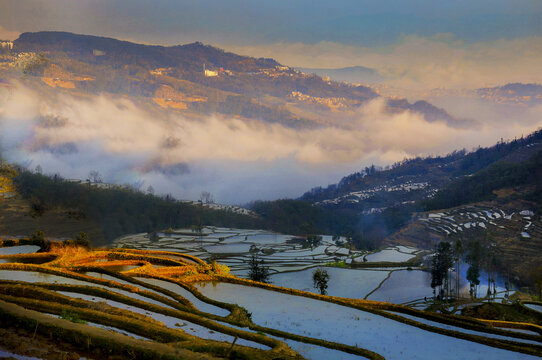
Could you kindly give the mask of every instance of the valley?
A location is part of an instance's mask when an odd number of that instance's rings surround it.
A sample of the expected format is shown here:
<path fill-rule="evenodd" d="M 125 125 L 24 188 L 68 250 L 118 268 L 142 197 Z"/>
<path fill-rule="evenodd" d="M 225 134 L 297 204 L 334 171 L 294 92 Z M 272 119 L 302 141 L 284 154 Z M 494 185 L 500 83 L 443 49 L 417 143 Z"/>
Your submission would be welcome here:
<path fill-rule="evenodd" d="M 310 43 L 268 42 L 277 33 L 270 27 L 263 38 L 232 45 L 240 54 L 195 40 L 193 32 L 177 31 L 175 41 L 149 42 L 154 23 L 148 19 L 149 36 L 82 34 L 67 26 L 61 31 L 25 31 L 0 42 L 0 357 L 23 359 L 285 359 L 534 359 L 542 357 L 542 131 L 540 125 L 542 86 L 529 80 L 530 62 L 522 72 L 499 63 L 497 47 L 513 41 L 499 38 L 487 48 L 444 32 L 425 38 L 416 33 L 402 33 L 399 43 L 374 48 L 313 38 Z M 310 59 L 304 66 L 254 54 L 271 50 L 284 59 Z M 253 32 L 242 20 L 232 39 Z M 307 23 L 293 21 L 288 7 L 279 16 L 303 28 Z M 481 60 L 489 67 L 502 70 L 488 78 Z M 436 45 L 439 61 L 427 65 Z M 230 9 L 223 8 L 224 14 L 202 25 L 225 19 Z M 356 56 L 372 65 L 351 65 Z M 525 56 L 537 59 L 537 47 Z M 434 87 L 439 78 L 449 81 Z M 8 32 L 0 22 L 0 35 Z M 311 14 L 317 3 L 305 9 Z"/>

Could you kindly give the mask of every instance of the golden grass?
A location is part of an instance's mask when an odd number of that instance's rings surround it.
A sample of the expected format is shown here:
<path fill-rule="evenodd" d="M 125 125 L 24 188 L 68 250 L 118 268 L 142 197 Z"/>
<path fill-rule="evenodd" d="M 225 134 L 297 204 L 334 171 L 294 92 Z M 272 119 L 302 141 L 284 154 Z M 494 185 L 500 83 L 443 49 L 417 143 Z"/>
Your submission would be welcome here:
<path fill-rule="evenodd" d="M 53 88 L 57 87 L 71 89 L 75 89 L 75 84 L 71 81 L 67 80 L 63 80 L 54 78 L 42 77 L 41 79 L 44 83 Z"/>
<path fill-rule="evenodd" d="M 519 329 L 527 330 L 537 332 L 542 335 L 542 326 L 536 324 L 520 322 L 515 322 L 499 320 L 477 319 L 484 323 L 490 324 L 492 326 L 504 328 Z"/>
<path fill-rule="evenodd" d="M 15 192 L 15 188 L 11 177 L 0 175 L 0 197 L 2 197 L 6 194 L 9 193 L 13 193 Z"/>

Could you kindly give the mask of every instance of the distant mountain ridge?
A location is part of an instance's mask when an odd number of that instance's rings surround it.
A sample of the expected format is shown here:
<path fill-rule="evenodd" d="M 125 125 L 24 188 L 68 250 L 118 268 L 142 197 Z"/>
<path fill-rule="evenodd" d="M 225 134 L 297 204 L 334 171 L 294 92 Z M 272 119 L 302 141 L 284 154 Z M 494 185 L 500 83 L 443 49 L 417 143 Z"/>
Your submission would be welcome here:
<path fill-rule="evenodd" d="M 14 42 L 14 50 L 19 51 L 34 51 L 65 52 L 75 56 L 79 59 L 99 63 L 133 64 L 151 68 L 174 66 L 182 66 L 190 70 L 199 71 L 204 63 L 211 67 L 223 66 L 236 71 L 255 71 L 261 68 L 272 68 L 281 64 L 272 59 L 255 58 L 233 54 L 200 42 L 196 42 L 184 45 L 168 46 L 138 44 L 111 38 L 76 34 L 65 32 L 49 32 L 23 33 Z"/>
<path fill-rule="evenodd" d="M 384 81 L 384 77 L 379 74 L 377 70 L 362 66 L 350 66 L 352 67 L 336 68 L 305 68 L 297 67 L 296 69 L 303 72 L 311 74 L 313 73 L 323 77 L 328 77 L 333 80 L 338 81 L 344 81 L 354 83 L 374 83 Z"/>
<path fill-rule="evenodd" d="M 481 88 L 476 90 L 476 92 L 480 97 L 500 103 L 533 105 L 542 104 L 542 85 L 533 83 L 524 84 L 522 83 L 510 83 L 505 85 L 491 88 Z"/>
<path fill-rule="evenodd" d="M 346 208 L 355 210 L 363 214 L 382 212 L 389 208 L 396 207 L 410 207 L 417 202 L 417 209 L 422 211 L 426 205 L 433 209 L 441 207 L 448 207 L 463 204 L 465 197 L 460 194 L 456 196 L 459 202 L 451 203 L 448 199 L 444 200 L 446 189 L 462 179 L 485 169 L 489 166 L 502 162 L 514 164 L 524 163 L 542 150 L 542 130 L 535 132 L 524 138 L 516 139 L 509 142 L 500 142 L 491 147 L 483 148 L 470 152 L 463 150 L 455 151 L 445 156 L 407 159 L 395 164 L 391 167 L 384 169 L 370 167 L 344 177 L 336 184 L 332 184 L 325 188 L 319 187 L 314 188 L 302 195 L 299 199 L 335 209 Z M 467 189 L 457 185 L 453 191 L 463 191 L 467 194 Z M 422 206 L 421 202 L 435 198 Z M 472 202 L 478 199 L 472 196 Z"/>
<path fill-rule="evenodd" d="M 345 116 L 355 114 L 358 108 L 379 95 L 368 86 L 331 81 L 315 74 L 307 74 L 281 64 L 272 59 L 256 58 L 234 54 L 199 42 L 174 46 L 144 45 L 110 38 L 51 31 L 24 33 L 14 42 L 13 53 L 40 53 L 50 60 L 49 66 L 34 73 L 40 76 L 43 83 L 62 91 L 81 91 L 93 93 L 109 93 L 148 98 L 153 106 L 194 116 L 217 113 L 249 119 L 258 119 L 294 127 L 330 125 L 338 112 Z M 387 110 L 391 112 L 411 111 L 422 114 L 430 121 L 440 120 L 459 127 L 464 122 L 427 102 L 411 104 L 405 100 L 387 99 Z M 365 71 L 360 66 L 343 71 Z"/>

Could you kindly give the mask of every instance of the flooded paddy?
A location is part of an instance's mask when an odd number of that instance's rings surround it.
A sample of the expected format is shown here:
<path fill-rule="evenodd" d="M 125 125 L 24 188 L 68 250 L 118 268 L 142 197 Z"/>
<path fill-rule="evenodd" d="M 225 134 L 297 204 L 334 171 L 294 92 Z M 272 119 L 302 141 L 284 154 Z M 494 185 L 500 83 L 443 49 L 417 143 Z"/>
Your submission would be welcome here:
<path fill-rule="evenodd" d="M 232 273 L 239 276 L 247 276 L 250 258 L 254 255 L 263 260 L 273 273 L 277 273 L 300 270 L 336 261 L 345 261 L 364 254 L 364 252 L 352 250 L 340 245 L 329 236 L 322 236 L 322 240 L 319 245 L 313 248 L 305 247 L 291 235 L 286 235 L 259 230 L 231 229 L 211 227 L 205 227 L 201 234 L 196 234 L 187 229 L 179 229 L 170 234 L 158 233 L 159 240 L 151 242 L 147 234 L 138 234 L 121 237 L 115 241 L 115 247 L 127 247 L 137 249 L 143 249 L 178 252 L 194 255 L 206 260 L 215 260 L 230 267 Z M 338 240 L 344 242 L 344 238 Z"/>
<path fill-rule="evenodd" d="M 525 304 L 523 305 L 530 309 L 542 313 L 542 304 Z"/>
<path fill-rule="evenodd" d="M 257 324 L 304 336 L 308 336 L 367 349 L 379 353 L 387 359 L 433 359 L 437 356 L 442 359 L 535 359 L 536 357 L 516 353 L 460 339 L 431 332 L 407 325 L 384 317 L 338 305 L 307 298 L 239 285 L 224 283 L 198 283 L 198 289 L 206 296 L 223 301 L 238 303 L 251 312 L 253 321 Z M 315 359 L 322 358 L 318 354 Z M 289 344 L 295 348 L 296 344 Z"/>
<path fill-rule="evenodd" d="M 40 247 L 36 245 L 18 245 L 20 246 L 2 247 L 0 249 L 0 255 L 15 255 L 26 254 L 35 253 L 40 250 Z"/>
<path fill-rule="evenodd" d="M 365 256 L 365 260 L 368 262 L 405 262 L 415 257 L 415 254 L 402 252 L 400 250 L 391 248 L 393 249 L 385 249 L 381 251 L 371 254 Z"/>
<path fill-rule="evenodd" d="M 230 335 L 224 334 L 179 318 L 162 314 L 119 302 L 95 296 L 69 292 L 59 291 L 58 293 L 74 298 L 97 302 L 103 302 L 110 306 L 147 316 L 152 319 L 160 322 L 169 328 L 181 330 L 188 334 L 196 336 L 201 338 L 218 341 L 225 341 L 231 343 L 234 337 Z M 243 339 L 238 339 L 236 343 L 247 346 L 264 349 L 268 348 L 267 346 Z"/>
<path fill-rule="evenodd" d="M 217 346 L 218 354 L 224 354 L 236 337 L 236 349 L 249 357 L 250 351 L 270 352 L 266 358 L 275 359 L 273 352 L 278 339 L 308 359 L 347 359 L 360 358 L 359 351 L 371 351 L 376 358 L 381 355 L 387 359 L 433 359 L 437 355 L 443 359 L 465 358 L 530 359 L 535 357 L 495 347 L 499 338 L 528 347 L 540 343 L 534 340 L 519 339 L 513 336 L 530 337 L 524 332 L 509 332 L 498 335 L 443 324 L 397 313 L 404 322 L 388 318 L 384 312 L 365 311 L 325 301 L 268 290 L 251 286 L 217 282 L 228 278 L 227 268 L 214 264 L 200 262 L 196 259 L 173 266 L 149 265 L 147 260 L 157 258 L 183 260 L 187 258 L 180 249 L 189 248 L 188 254 L 204 254 L 209 262 L 215 260 L 229 266 L 234 274 L 248 272 L 248 260 L 255 252 L 273 272 L 270 279 L 273 284 L 315 293 L 312 278 L 313 268 L 332 263 L 337 267 L 325 267 L 330 276 L 328 294 L 339 297 L 411 303 L 432 295 L 429 274 L 417 268 L 409 270 L 397 263 L 418 256 L 418 249 L 401 246 L 390 247 L 371 254 L 349 250 L 325 236 L 315 248 L 304 247 L 290 236 L 250 230 L 212 228 L 205 231 L 203 236 L 192 236 L 182 231 L 166 234 L 157 241 L 151 242 L 142 234 L 123 237 L 128 242 L 116 244 L 141 249 L 157 249 L 173 252 L 165 254 L 153 252 L 121 250 L 91 254 L 82 249 L 77 254 L 74 263 L 98 266 L 110 271 L 106 274 L 87 267 L 81 267 L 84 275 L 130 287 L 118 288 L 107 282 L 100 283 L 28 270 L 61 271 L 64 264 L 68 270 L 73 251 L 67 251 L 70 257 L 55 263 L 60 265 L 44 265 L 2 264 L 0 278 L 29 284 L 44 283 L 82 285 L 109 290 L 105 293 L 87 289 L 50 287 L 58 294 L 95 303 L 90 309 L 105 313 L 88 324 L 138 339 L 157 339 L 143 328 L 112 321 L 106 314 L 112 309 L 128 320 L 132 317 L 171 336 L 180 331 Z M 489 345 L 439 333 L 445 330 L 490 339 Z M 378 262 L 374 268 L 344 268 L 346 262 L 371 256 L 366 262 Z M 194 305 L 176 313 L 170 301 L 189 300 Z M 74 300 L 72 309 L 89 315 L 86 303 Z M 172 281 L 193 284 L 203 297 Z M 3 294 L 17 293 L 17 288 L 10 284 Z M 24 303 L 42 310 L 33 298 Z M 109 266 L 103 257 L 117 260 Z M 131 302 L 119 294 L 145 303 Z M 51 308 L 50 312 L 59 314 L 59 308 Z M 214 301 L 225 303 L 223 308 Z M 165 295 L 160 289 L 171 292 Z"/>
<path fill-rule="evenodd" d="M 424 307 L 418 302 L 433 298 L 433 290 L 430 286 L 430 273 L 421 270 L 411 263 L 407 263 L 422 253 L 420 249 L 401 245 L 393 246 L 370 253 L 362 251 L 351 250 L 342 245 L 345 240 L 333 241 L 332 236 L 322 236 L 322 241 L 313 248 L 303 246 L 300 240 L 291 235 L 286 235 L 257 230 L 232 229 L 205 227 L 202 235 L 190 233 L 188 229 L 175 230 L 173 234 L 159 234 L 159 241 L 151 242 L 146 234 L 129 235 L 118 239 L 114 244 L 118 247 L 126 247 L 176 252 L 182 252 L 200 257 L 209 261 L 214 260 L 229 267 L 231 274 L 247 278 L 249 273 L 249 262 L 253 254 L 263 261 L 271 275 L 269 279 L 271 283 L 301 290 L 315 292 L 312 280 L 312 273 L 316 267 L 343 263 L 361 266 L 379 263 L 379 268 L 345 268 L 325 267 L 330 275 L 328 295 L 400 303 L 417 303 L 412 306 Z M 485 296 L 487 289 L 482 271 L 478 292 L 479 296 Z M 503 298 L 505 289 L 502 279 L 497 280 L 497 298 Z M 463 264 L 461 268 L 461 287 L 465 290 L 467 265 Z M 396 267 L 401 263 L 405 263 L 405 267 Z M 390 263 L 394 267 L 386 267 L 386 263 Z"/>
<path fill-rule="evenodd" d="M 139 277 L 135 279 L 169 290 L 185 298 L 191 302 L 198 310 L 220 316 L 225 316 L 229 315 L 229 311 L 225 309 L 216 306 L 202 301 L 194 296 L 191 292 L 178 285 L 168 281 L 161 280 L 149 278 L 139 278 Z"/>
<path fill-rule="evenodd" d="M 348 269 L 330 267 L 326 269 L 330 277 L 328 290 L 328 294 L 335 296 L 353 298 L 358 298 L 363 299 L 371 292 L 377 288 L 389 275 L 390 271 L 382 270 Z M 319 293 L 313 286 L 312 274 L 315 269 L 308 269 L 302 271 L 279 273 L 270 277 L 271 283 L 278 286 L 288 287 L 310 292 Z"/>

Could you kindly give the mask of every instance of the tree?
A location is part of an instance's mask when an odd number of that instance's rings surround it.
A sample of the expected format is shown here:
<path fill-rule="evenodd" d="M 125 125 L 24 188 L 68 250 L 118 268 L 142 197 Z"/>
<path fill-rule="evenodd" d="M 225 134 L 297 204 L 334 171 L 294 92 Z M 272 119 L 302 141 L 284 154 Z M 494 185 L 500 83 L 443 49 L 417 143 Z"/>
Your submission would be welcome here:
<path fill-rule="evenodd" d="M 467 280 L 469 281 L 470 285 L 470 289 L 469 294 L 470 292 L 471 297 L 475 298 L 476 296 L 477 290 L 476 292 L 477 287 L 480 283 L 479 278 L 480 274 L 479 272 L 479 268 L 477 264 L 471 264 L 467 271 Z"/>
<path fill-rule="evenodd" d="M 454 245 L 454 252 L 456 263 L 456 297 L 459 298 L 460 278 L 461 278 L 460 269 L 460 264 L 464 253 L 464 249 L 462 240 L 461 239 L 457 239 Z"/>
<path fill-rule="evenodd" d="M 262 282 L 267 283 L 269 282 L 268 277 L 269 279 L 269 268 L 264 266 L 264 261 L 258 259 L 256 255 L 252 255 L 251 259 L 249 261 L 249 278 L 254 281 Z"/>
<path fill-rule="evenodd" d="M 467 263 L 469 263 L 469 268 L 467 272 L 467 279 L 470 284 L 470 293 L 471 297 L 476 297 L 477 291 L 477 287 L 480 283 L 479 279 L 480 273 L 480 265 L 482 257 L 483 250 L 482 245 L 478 239 L 474 239 L 468 243 L 468 252 L 466 258 Z"/>
<path fill-rule="evenodd" d="M 88 248 L 90 246 L 88 234 L 84 232 L 79 232 L 76 236 L 74 240 L 74 244 L 78 246 L 80 246 Z"/>
<path fill-rule="evenodd" d="M 151 186 L 153 185 L 149 185 L 147 189 L 147 193 L 151 195 L 154 195 L 154 191 L 155 192 L 153 187 Z"/>
<path fill-rule="evenodd" d="M 45 236 L 44 232 L 38 229 L 30 236 L 30 239 L 33 241 L 41 242 L 39 241 L 44 241 L 45 237 Z"/>
<path fill-rule="evenodd" d="M 150 242 L 158 242 L 160 238 L 156 231 L 154 231 L 149 234 L 148 234 Z"/>
<path fill-rule="evenodd" d="M 437 289 L 437 288 L 442 286 L 443 282 L 441 274 L 439 270 L 440 265 L 439 263 L 439 259 L 437 254 L 434 254 L 432 259 L 431 268 L 431 285 L 430 285 L 433 290 L 433 294 L 435 298 L 437 294 Z M 441 292 L 439 291 L 438 291 L 439 294 Z"/>
<path fill-rule="evenodd" d="M 45 236 L 44 232 L 38 229 L 37 229 L 34 233 L 30 235 L 30 240 L 31 240 L 33 244 L 40 246 L 41 250 L 44 251 L 48 251 L 49 247 L 49 243 L 45 240 Z"/>
<path fill-rule="evenodd" d="M 206 191 L 205 191 L 201 193 L 200 198 L 200 202 L 203 204 L 212 204 L 214 203 L 214 199 L 211 193 Z"/>
<path fill-rule="evenodd" d="M 319 245 L 322 240 L 322 236 L 316 235 L 308 235 L 306 239 L 306 243 L 311 249 L 311 250 L 315 247 Z"/>
<path fill-rule="evenodd" d="M 101 183 L 103 182 L 103 178 L 101 174 L 97 171 L 93 170 L 89 172 L 89 178 L 90 182 L 95 183 Z"/>
<path fill-rule="evenodd" d="M 542 266 L 540 266 L 534 270 L 533 273 L 533 278 L 536 291 L 537 289 L 538 291 L 538 301 L 542 301 Z"/>
<path fill-rule="evenodd" d="M 200 242 L 203 235 L 203 229 L 204 227 L 202 221 L 201 223 L 201 219 L 197 219 L 197 223 L 191 226 L 191 231 L 199 235 Z"/>
<path fill-rule="evenodd" d="M 449 295 L 449 270 L 453 265 L 453 257 L 452 248 L 450 243 L 446 241 L 441 241 L 437 246 L 435 255 L 433 256 L 431 273 L 432 277 L 431 286 L 434 290 L 438 287 L 440 287 L 439 295 L 441 293 L 447 296 Z"/>
<path fill-rule="evenodd" d="M 320 294 L 325 295 L 328 287 L 328 282 L 330 277 L 327 271 L 328 270 L 322 269 L 324 268 L 319 268 L 314 271 L 313 272 L 313 286 L 320 291 Z"/>

